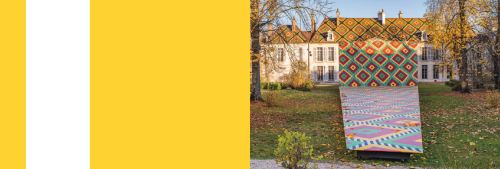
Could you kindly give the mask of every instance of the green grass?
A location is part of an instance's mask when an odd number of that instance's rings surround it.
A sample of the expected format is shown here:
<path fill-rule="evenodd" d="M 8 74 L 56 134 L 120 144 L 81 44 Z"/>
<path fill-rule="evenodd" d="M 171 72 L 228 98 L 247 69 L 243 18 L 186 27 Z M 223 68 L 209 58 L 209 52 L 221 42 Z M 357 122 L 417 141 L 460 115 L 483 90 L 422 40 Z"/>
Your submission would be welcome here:
<path fill-rule="evenodd" d="M 450 87 L 442 85 L 421 84 L 419 88 L 422 123 L 424 154 L 413 154 L 412 159 L 404 166 L 419 166 L 481 168 L 498 168 L 500 163 L 500 139 L 497 135 L 500 135 L 500 116 L 484 106 L 483 101 L 475 101 L 458 97 L 449 96 L 449 94 L 458 94 L 452 92 Z M 337 113 L 333 98 L 339 95 L 338 85 L 317 85 L 311 92 L 305 92 L 290 90 L 279 90 L 286 100 L 282 107 L 265 107 L 263 103 L 251 104 L 251 145 L 250 154 L 252 159 L 274 159 L 273 152 L 277 145 L 278 135 L 283 135 L 285 129 L 302 132 L 311 137 L 316 155 L 325 155 L 327 160 L 348 161 L 362 163 L 370 163 L 398 165 L 404 165 L 400 162 L 392 160 L 366 159 L 357 160 L 355 151 L 346 150 L 341 111 Z M 476 143 L 471 147 L 470 142 Z M 268 92 L 264 90 L 263 95 Z"/>

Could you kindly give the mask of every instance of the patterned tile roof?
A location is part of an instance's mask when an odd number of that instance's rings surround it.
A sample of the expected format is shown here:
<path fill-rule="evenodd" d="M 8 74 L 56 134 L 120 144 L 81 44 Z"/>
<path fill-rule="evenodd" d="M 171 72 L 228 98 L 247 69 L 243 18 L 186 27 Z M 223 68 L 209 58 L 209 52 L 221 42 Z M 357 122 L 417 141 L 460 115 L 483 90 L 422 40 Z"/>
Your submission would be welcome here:
<path fill-rule="evenodd" d="M 310 37 L 310 31 L 302 31 L 298 28 L 300 27 L 295 26 L 295 30 L 293 31 L 292 25 L 282 25 L 269 39 L 269 41 L 273 43 L 285 43 L 283 42 L 290 43 L 302 43 L 307 42 Z"/>
<path fill-rule="evenodd" d="M 329 31 L 333 31 L 334 37 L 334 42 L 338 42 L 343 39 L 347 41 L 364 41 L 375 37 L 387 40 L 407 41 L 410 40 L 420 41 L 420 33 L 428 27 L 424 24 L 426 20 L 425 18 L 386 18 L 386 23 L 384 27 L 376 18 L 340 18 L 339 27 L 336 23 L 338 18 L 325 18 L 316 31 L 311 36 L 309 31 L 301 31 L 296 25 L 295 32 L 292 32 L 292 25 L 287 25 L 283 26 L 270 37 L 270 42 L 275 43 L 301 43 L 305 42 L 320 43 L 327 43 L 326 39 Z"/>

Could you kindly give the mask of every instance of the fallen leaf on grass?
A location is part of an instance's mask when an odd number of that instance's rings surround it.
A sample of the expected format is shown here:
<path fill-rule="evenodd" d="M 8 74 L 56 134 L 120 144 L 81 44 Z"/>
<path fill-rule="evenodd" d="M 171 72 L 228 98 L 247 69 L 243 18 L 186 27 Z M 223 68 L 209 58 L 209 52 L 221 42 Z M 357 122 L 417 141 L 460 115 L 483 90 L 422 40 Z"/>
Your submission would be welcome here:
<path fill-rule="evenodd" d="M 354 134 L 352 133 L 346 136 L 347 137 L 352 139 Z"/>

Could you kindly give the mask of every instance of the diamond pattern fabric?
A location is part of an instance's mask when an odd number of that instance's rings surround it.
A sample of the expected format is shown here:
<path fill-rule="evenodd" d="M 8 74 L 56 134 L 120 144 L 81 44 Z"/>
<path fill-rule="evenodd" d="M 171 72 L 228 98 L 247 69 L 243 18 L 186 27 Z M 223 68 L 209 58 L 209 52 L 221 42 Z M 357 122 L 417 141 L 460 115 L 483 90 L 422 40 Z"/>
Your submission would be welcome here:
<path fill-rule="evenodd" d="M 342 107 L 347 149 L 351 150 L 366 151 L 400 152 L 409 153 L 423 153 L 420 115 L 418 90 L 417 86 L 403 86 L 395 87 L 382 86 L 378 87 L 341 87 Z M 378 81 L 369 82 L 371 86 L 378 86 Z"/>

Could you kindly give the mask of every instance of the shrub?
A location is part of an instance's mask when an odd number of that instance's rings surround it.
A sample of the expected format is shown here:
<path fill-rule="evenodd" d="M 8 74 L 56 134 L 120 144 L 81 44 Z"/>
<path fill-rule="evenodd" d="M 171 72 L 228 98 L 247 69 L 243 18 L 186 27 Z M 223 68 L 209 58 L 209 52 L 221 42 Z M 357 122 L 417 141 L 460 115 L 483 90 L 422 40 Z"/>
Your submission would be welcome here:
<path fill-rule="evenodd" d="M 313 89 L 314 85 L 314 81 L 312 80 L 309 81 L 303 84 L 303 86 L 299 88 L 297 88 L 297 90 L 304 91 L 311 91 Z"/>
<path fill-rule="evenodd" d="M 311 77 L 307 70 L 307 64 L 304 62 L 296 61 L 291 64 L 291 69 L 289 74 L 286 74 L 282 76 L 282 80 L 283 82 L 282 86 L 283 88 L 300 90 L 301 91 L 307 91 L 311 89 L 311 87 L 307 88 L 306 86 L 310 86 L 310 84 L 307 84 Z"/>
<path fill-rule="evenodd" d="M 261 89 L 268 89 L 268 82 L 261 82 Z"/>
<path fill-rule="evenodd" d="M 281 83 L 269 83 L 268 89 L 273 90 L 281 90 Z"/>
<path fill-rule="evenodd" d="M 461 82 L 460 80 L 450 79 L 450 81 L 445 82 L 445 84 L 451 87 L 452 87 L 452 91 L 461 91 Z"/>
<path fill-rule="evenodd" d="M 277 163 L 281 162 L 282 167 L 289 169 L 298 169 L 307 168 L 308 163 L 313 158 L 313 147 L 310 143 L 311 137 L 307 137 L 305 134 L 301 134 L 298 132 L 290 132 L 285 129 L 285 136 L 279 136 L 279 141 L 277 149 L 275 149 L 274 154 L 277 158 L 275 161 Z M 319 156 L 318 159 L 322 159 L 322 156 Z M 315 163 L 314 168 L 318 167 Z"/>
<path fill-rule="evenodd" d="M 270 107 L 277 107 L 282 105 L 284 100 L 280 93 L 277 91 L 271 91 L 264 94 L 264 98 L 263 98 L 265 101 L 267 106 Z"/>
<path fill-rule="evenodd" d="M 283 82 L 282 83 L 282 88 L 285 89 L 294 89 L 292 85 L 293 78 L 292 78 L 291 74 L 284 74 L 282 77 Z"/>
<path fill-rule="evenodd" d="M 461 81 L 460 80 L 450 79 L 449 81 L 445 82 L 445 84 L 451 87 L 454 87 L 452 86 L 456 83 L 460 83 Z"/>
<path fill-rule="evenodd" d="M 486 100 L 489 105 L 490 108 L 497 108 L 500 103 L 500 93 L 498 91 L 494 90 L 492 91 L 488 91 L 486 96 Z"/>
<path fill-rule="evenodd" d="M 454 83 L 452 87 L 452 91 L 461 91 L 461 87 L 460 83 Z"/>

